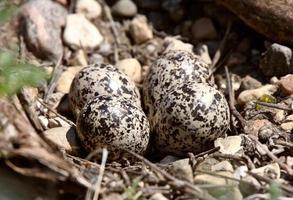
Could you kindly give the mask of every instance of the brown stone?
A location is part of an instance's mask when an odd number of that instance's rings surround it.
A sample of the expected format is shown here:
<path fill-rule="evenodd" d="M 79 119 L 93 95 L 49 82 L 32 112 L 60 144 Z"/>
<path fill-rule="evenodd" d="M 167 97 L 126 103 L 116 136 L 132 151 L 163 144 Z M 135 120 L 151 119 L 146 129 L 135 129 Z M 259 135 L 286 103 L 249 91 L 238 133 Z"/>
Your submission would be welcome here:
<path fill-rule="evenodd" d="M 280 87 L 283 93 L 289 95 L 293 94 L 293 74 L 289 74 L 285 76 L 280 79 Z"/>

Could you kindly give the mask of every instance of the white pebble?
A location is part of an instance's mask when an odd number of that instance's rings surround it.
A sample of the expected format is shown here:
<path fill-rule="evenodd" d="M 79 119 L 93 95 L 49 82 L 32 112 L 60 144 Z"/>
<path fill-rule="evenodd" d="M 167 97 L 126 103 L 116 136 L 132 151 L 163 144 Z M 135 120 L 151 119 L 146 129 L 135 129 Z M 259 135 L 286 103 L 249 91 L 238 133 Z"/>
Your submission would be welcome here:
<path fill-rule="evenodd" d="M 103 41 L 103 37 L 97 28 L 88 20 L 81 14 L 71 14 L 67 16 L 67 20 L 66 25 L 63 36 L 65 43 L 69 45 L 71 47 L 75 49 L 81 48 L 90 49 L 96 48 Z"/>

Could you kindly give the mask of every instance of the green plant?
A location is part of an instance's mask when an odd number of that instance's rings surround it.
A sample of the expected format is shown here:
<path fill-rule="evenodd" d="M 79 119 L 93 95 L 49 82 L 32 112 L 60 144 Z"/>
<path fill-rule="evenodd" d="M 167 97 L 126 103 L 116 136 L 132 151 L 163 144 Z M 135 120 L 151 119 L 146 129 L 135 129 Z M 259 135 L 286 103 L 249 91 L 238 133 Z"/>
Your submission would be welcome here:
<path fill-rule="evenodd" d="M 0 25 L 4 23 L 10 19 L 12 15 L 13 16 L 16 13 L 17 7 L 7 0 L 0 0 Z"/>
<path fill-rule="evenodd" d="M 137 194 L 139 187 L 140 178 L 135 178 L 134 180 L 133 178 L 132 184 L 131 186 L 127 188 L 125 192 L 126 196 L 126 200 L 131 200 L 136 199 L 135 196 Z M 145 198 L 141 197 L 139 198 L 137 199 L 139 200 L 145 200 Z"/>
<path fill-rule="evenodd" d="M 281 195 L 281 190 L 279 184 L 275 182 L 272 182 L 269 187 L 268 190 L 268 191 L 270 195 L 269 200 L 278 200 Z"/>
<path fill-rule="evenodd" d="M 0 51 L 0 96 L 6 96 L 6 95 L 10 96 L 18 92 L 22 88 L 26 86 L 30 86 L 34 87 L 38 86 L 45 81 L 48 77 L 47 73 L 42 69 L 35 66 L 22 61 L 18 61 L 16 58 L 16 55 L 9 51 Z"/>

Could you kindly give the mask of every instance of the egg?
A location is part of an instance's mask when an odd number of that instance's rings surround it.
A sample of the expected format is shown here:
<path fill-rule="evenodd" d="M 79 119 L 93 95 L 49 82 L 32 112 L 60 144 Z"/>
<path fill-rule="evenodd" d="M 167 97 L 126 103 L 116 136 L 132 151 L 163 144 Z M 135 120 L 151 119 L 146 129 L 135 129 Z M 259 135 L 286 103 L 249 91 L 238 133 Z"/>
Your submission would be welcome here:
<path fill-rule="evenodd" d="M 152 65 L 150 73 L 144 82 L 143 89 L 143 96 L 145 109 L 150 122 L 151 127 L 154 137 L 154 147 L 161 152 L 174 154 L 179 156 L 184 155 L 188 152 L 199 153 L 210 148 L 214 140 L 224 135 L 229 127 L 230 121 L 230 116 L 228 104 L 222 93 L 216 89 L 214 83 L 209 80 L 209 72 L 208 65 L 197 56 L 189 52 L 181 50 L 172 50 L 160 56 Z"/>
<path fill-rule="evenodd" d="M 115 67 L 109 64 L 96 64 L 85 67 L 77 73 L 72 82 L 68 96 L 69 96 L 69 104 L 74 115 L 77 117 L 80 111 L 85 104 L 92 99 L 93 99 L 100 95 L 116 95 L 122 97 L 131 101 L 137 106 L 141 106 L 140 99 L 140 94 L 134 82 L 130 80 L 127 76 L 121 72 Z"/>
<path fill-rule="evenodd" d="M 203 83 L 187 82 L 170 87 L 169 94 L 163 97 L 158 106 L 154 123 L 155 137 L 155 145 L 161 152 L 172 153 L 178 155 L 186 155 L 187 152 L 199 153 L 208 149 L 212 146 L 215 139 L 224 135 L 229 126 L 230 118 L 229 108 L 226 100 L 222 93 L 213 87 Z"/>
<path fill-rule="evenodd" d="M 152 65 L 149 73 L 147 77 L 144 82 L 143 90 L 144 102 L 145 108 L 147 113 L 152 113 L 155 111 L 153 109 L 162 97 L 162 96 L 167 94 L 170 86 L 174 84 L 181 83 L 187 81 L 195 81 L 200 83 L 204 83 L 208 82 L 209 72 L 207 64 L 200 59 L 200 57 L 193 54 L 189 52 L 182 50 L 178 50 L 174 51 L 169 51 L 160 56 Z"/>
<path fill-rule="evenodd" d="M 83 146 L 87 151 L 91 152 L 102 147 L 106 147 L 111 153 L 110 160 L 118 160 L 121 156 L 123 152 L 119 149 L 126 149 L 142 155 L 146 152 L 148 146 L 150 134 L 149 131 L 149 123 L 146 116 L 140 107 L 138 107 L 128 100 L 122 97 L 115 96 L 101 95 L 90 101 L 84 106 L 79 115 L 77 121 L 77 132 Z"/>

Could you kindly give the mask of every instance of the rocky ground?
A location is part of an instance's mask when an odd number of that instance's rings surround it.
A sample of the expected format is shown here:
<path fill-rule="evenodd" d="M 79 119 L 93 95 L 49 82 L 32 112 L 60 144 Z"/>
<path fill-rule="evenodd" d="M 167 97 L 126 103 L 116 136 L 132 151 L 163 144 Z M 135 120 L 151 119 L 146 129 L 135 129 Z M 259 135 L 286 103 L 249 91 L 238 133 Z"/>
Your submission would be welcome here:
<path fill-rule="evenodd" d="M 28 62 L 45 70 L 51 77 L 37 88 L 29 87 L 24 88 L 15 95 L 0 98 L 0 155 L 1 160 L 0 199 L 129 199 L 150 199 L 154 200 L 177 199 L 287 199 L 293 196 L 292 178 L 293 174 L 292 138 L 293 122 L 293 86 L 292 37 L 285 27 L 290 27 L 292 23 L 291 14 L 279 16 L 279 10 L 285 11 L 293 7 L 291 2 L 281 3 L 277 1 L 260 6 L 261 1 L 248 1 L 247 5 L 238 1 L 234 4 L 224 0 L 132 0 L 34 0 L 30 1 L 10 1 L 18 7 L 16 17 L 0 26 L 0 50 L 15 52 L 17 59 Z M 76 136 L 75 121 L 68 104 L 68 94 L 73 77 L 85 66 L 96 63 L 110 63 L 116 66 L 132 80 L 140 90 L 152 64 L 165 49 L 175 49 L 193 52 L 209 65 L 210 75 L 218 87 L 226 96 L 232 115 L 231 125 L 226 138 L 216 138 L 213 149 L 197 154 L 189 154 L 182 158 L 169 155 L 159 156 L 150 153 L 144 158 L 132 152 L 127 152 L 138 162 L 106 162 L 107 151 L 95 152 L 102 155 L 102 160 L 97 162 L 83 150 Z M 270 18 L 265 16 L 273 16 L 280 20 L 278 24 Z M 247 12 L 239 11 L 243 5 Z M 5 84 L 0 78 L 0 84 Z"/>

